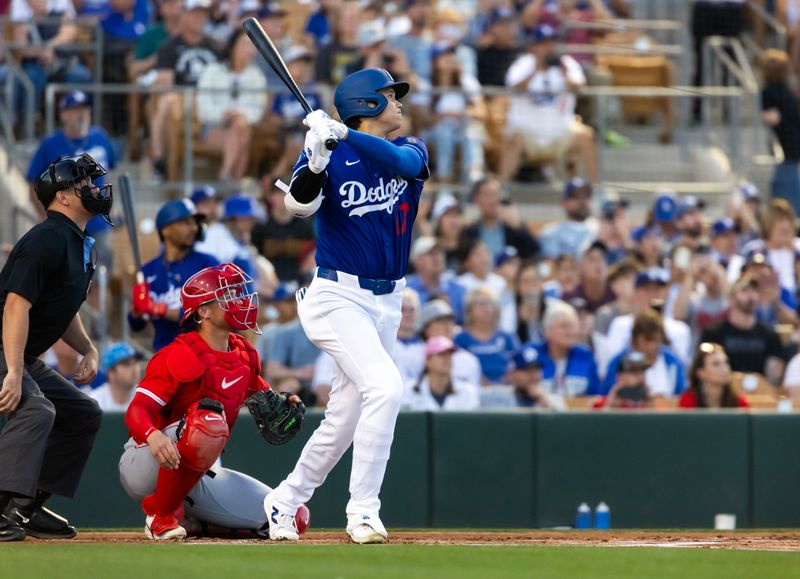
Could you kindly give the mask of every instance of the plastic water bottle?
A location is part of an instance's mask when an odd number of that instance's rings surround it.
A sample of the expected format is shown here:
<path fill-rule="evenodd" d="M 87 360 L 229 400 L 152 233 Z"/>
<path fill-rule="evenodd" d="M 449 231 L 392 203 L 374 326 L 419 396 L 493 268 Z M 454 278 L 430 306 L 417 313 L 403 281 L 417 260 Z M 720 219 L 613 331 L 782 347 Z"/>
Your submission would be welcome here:
<path fill-rule="evenodd" d="M 610 510 L 608 506 L 605 502 L 600 502 L 597 506 L 595 510 L 595 522 L 594 529 L 610 529 Z"/>
<path fill-rule="evenodd" d="M 577 510 L 576 521 L 576 529 L 591 529 L 591 518 L 592 520 L 591 509 L 586 502 L 580 504 Z"/>

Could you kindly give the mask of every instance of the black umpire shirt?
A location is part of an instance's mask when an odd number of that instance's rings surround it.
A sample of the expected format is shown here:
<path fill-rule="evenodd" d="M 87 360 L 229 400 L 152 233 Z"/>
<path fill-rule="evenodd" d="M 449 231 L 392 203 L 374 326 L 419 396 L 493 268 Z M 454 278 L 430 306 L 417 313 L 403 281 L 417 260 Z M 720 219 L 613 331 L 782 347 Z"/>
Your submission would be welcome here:
<path fill-rule="evenodd" d="M 87 296 L 93 275 L 96 252 L 93 248 L 94 241 L 63 213 L 48 211 L 46 220 L 35 226 L 20 239 L 13 248 L 5 265 L 0 273 L 0 347 L 2 347 L 2 316 L 8 292 L 13 292 L 27 299 L 32 305 L 29 314 L 29 330 L 25 351 L 26 360 L 42 354 L 61 338 Z"/>

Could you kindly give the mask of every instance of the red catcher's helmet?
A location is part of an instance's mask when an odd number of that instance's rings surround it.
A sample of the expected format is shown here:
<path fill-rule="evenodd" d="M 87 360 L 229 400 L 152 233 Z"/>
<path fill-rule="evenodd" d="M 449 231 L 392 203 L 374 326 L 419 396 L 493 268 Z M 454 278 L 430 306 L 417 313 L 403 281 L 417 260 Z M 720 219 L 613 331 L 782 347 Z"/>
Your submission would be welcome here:
<path fill-rule="evenodd" d="M 181 321 L 181 325 L 194 314 L 201 305 L 214 301 L 225 311 L 225 320 L 232 329 L 241 330 L 249 330 L 261 334 L 257 324 L 258 310 L 258 294 L 253 290 L 254 280 L 235 264 L 226 263 L 220 265 L 206 268 L 193 275 L 184 284 L 181 290 L 181 300 L 184 311 Z"/>

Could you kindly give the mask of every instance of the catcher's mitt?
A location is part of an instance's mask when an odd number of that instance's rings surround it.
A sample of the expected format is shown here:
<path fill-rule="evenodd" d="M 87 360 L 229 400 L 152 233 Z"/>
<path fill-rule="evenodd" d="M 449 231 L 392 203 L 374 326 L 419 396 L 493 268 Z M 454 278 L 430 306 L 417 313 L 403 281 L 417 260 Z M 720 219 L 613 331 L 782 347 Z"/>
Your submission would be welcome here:
<path fill-rule="evenodd" d="M 246 401 L 247 408 L 253 417 L 260 432 L 268 443 L 274 445 L 282 445 L 289 441 L 300 431 L 305 411 L 305 405 L 301 402 L 295 404 L 288 401 L 290 394 L 282 393 L 278 394 L 271 390 L 266 391 L 259 391 L 249 397 Z"/>

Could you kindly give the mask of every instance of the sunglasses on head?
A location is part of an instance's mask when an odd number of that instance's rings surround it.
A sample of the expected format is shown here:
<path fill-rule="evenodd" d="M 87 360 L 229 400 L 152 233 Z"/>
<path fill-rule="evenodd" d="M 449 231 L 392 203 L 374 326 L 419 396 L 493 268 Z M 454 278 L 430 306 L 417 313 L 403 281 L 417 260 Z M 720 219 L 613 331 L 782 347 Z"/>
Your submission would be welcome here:
<path fill-rule="evenodd" d="M 708 342 L 704 342 L 699 345 L 698 350 L 705 354 L 711 354 L 717 352 L 723 352 L 724 350 L 721 345 L 713 343 Z"/>

